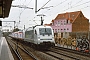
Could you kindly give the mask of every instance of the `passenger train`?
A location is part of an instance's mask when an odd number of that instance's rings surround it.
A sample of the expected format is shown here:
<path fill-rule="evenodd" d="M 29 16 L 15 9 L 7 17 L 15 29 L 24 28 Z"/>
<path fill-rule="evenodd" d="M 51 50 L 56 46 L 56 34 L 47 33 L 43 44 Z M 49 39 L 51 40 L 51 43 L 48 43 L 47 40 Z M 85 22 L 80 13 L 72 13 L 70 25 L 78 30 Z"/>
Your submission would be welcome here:
<path fill-rule="evenodd" d="M 40 47 L 41 49 L 41 47 L 44 48 L 49 48 L 55 46 L 55 43 L 53 30 L 50 26 L 36 25 L 38 26 L 29 27 L 28 29 L 22 31 L 12 32 L 12 34 L 8 35 L 11 37 L 15 39 L 18 39 L 22 41 L 29 42 L 32 46 L 36 48 Z"/>

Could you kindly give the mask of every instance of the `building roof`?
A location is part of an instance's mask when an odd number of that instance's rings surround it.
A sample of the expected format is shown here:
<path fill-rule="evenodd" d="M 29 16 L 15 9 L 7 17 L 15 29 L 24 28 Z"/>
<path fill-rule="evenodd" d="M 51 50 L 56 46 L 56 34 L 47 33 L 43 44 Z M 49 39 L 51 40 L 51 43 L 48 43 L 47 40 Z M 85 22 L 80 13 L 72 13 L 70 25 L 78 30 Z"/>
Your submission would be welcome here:
<path fill-rule="evenodd" d="M 58 14 L 56 18 L 53 20 L 64 19 L 62 18 L 69 20 L 71 20 L 69 21 L 73 23 L 80 13 L 83 13 L 80 11 L 76 11 L 74 12 L 68 12 L 60 14 Z M 85 18 L 87 19 L 86 16 Z"/>
<path fill-rule="evenodd" d="M 50 22 L 54 22 L 54 20 L 56 20 L 65 19 L 70 20 L 71 23 L 73 23 L 80 14 L 83 14 L 81 11 L 77 11 L 73 12 L 68 12 L 60 14 L 57 15 L 55 19 Z M 85 19 L 87 19 L 86 16 Z M 83 15 L 83 16 L 84 16 L 85 15 Z M 47 23 L 47 25 L 48 25 L 48 24 Z M 51 24 L 50 23 L 50 25 L 51 25 Z"/>

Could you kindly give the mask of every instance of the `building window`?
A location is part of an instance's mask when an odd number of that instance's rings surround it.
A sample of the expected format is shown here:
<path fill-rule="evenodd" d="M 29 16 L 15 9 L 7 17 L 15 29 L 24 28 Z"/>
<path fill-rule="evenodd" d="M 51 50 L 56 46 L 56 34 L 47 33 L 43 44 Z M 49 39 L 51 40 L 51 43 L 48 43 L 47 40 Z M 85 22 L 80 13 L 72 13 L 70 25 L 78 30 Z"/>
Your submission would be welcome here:
<path fill-rule="evenodd" d="M 68 19 L 67 22 L 68 24 Z"/>
<path fill-rule="evenodd" d="M 57 29 L 55 29 L 55 32 L 57 32 Z"/>
<path fill-rule="evenodd" d="M 57 27 L 59 24 L 57 20 L 57 22 Z"/>
<path fill-rule="evenodd" d="M 58 28 L 58 32 L 61 32 L 59 30 Z"/>
<path fill-rule="evenodd" d="M 55 26 L 57 26 L 57 22 L 55 22 Z"/>
<path fill-rule="evenodd" d="M 63 16 L 64 18 L 64 15 Z"/>
<path fill-rule="evenodd" d="M 59 25 L 57 24 L 59 23 L 55 22 L 55 26 Z"/>
<path fill-rule="evenodd" d="M 54 28 L 53 31 L 54 33 Z"/>
<path fill-rule="evenodd" d="M 58 21 L 58 24 L 60 24 L 60 21 Z"/>
<path fill-rule="evenodd" d="M 63 25 L 63 23 L 60 24 Z"/>
<path fill-rule="evenodd" d="M 58 26 L 60 26 L 60 21 L 58 21 Z"/>
<path fill-rule="evenodd" d="M 62 22 L 65 24 L 63 25 L 66 25 L 66 21 Z"/>
<path fill-rule="evenodd" d="M 76 15 L 71 15 L 74 17 Z"/>
<path fill-rule="evenodd" d="M 51 24 L 54 25 L 54 23 Z"/>
<path fill-rule="evenodd" d="M 67 30 L 69 30 L 68 27 Z"/>

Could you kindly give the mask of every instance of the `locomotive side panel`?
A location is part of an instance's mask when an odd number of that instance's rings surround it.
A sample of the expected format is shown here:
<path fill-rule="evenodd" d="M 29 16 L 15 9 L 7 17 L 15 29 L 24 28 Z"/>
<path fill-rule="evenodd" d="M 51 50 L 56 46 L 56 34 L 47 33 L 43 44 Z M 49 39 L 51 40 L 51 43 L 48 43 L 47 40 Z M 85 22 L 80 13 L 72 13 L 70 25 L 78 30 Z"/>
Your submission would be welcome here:
<path fill-rule="evenodd" d="M 32 30 L 28 31 L 25 31 L 25 37 L 24 41 L 31 42 L 33 43 L 34 41 L 34 31 Z"/>

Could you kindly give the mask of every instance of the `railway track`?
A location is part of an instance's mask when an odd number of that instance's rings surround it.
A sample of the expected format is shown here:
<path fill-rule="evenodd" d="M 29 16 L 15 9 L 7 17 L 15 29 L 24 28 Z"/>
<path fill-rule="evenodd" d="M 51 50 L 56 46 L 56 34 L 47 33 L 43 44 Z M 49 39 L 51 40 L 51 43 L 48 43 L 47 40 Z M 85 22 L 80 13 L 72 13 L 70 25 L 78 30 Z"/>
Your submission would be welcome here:
<path fill-rule="evenodd" d="M 55 47 L 47 52 L 42 52 L 48 55 L 60 60 L 67 60 L 68 59 L 68 60 L 89 60 L 90 59 L 90 57 L 87 57 L 87 54 L 86 57 L 82 55 L 79 54 L 79 55 L 77 53 L 75 53 L 76 51 L 74 51 L 71 53 L 72 50 L 67 51 L 67 49 L 64 50 L 62 48 L 59 47 Z M 62 55 L 63 56 L 63 58 L 61 57 L 59 55 Z M 68 52 L 68 53 L 64 53 L 64 52 Z M 57 52 L 58 56 L 56 55 Z M 63 52 L 60 51 L 63 50 Z M 60 50 L 59 52 L 58 50 Z M 90 56 L 89 54 L 88 56 Z M 57 49 L 59 49 L 57 50 Z M 52 54 L 51 53 L 52 52 Z M 54 48 L 55 48 L 55 49 Z M 74 52 L 74 53 L 73 52 Z M 79 52 L 80 53 L 80 52 Z M 70 54 L 71 54 L 71 55 Z M 59 56 L 59 57 L 58 56 Z"/>
<path fill-rule="evenodd" d="M 29 53 L 28 50 L 26 50 L 22 47 L 19 45 L 17 46 L 18 48 L 16 50 L 16 47 L 17 44 L 14 42 L 10 40 L 9 39 L 8 43 L 17 57 L 17 60 L 36 60 L 38 59 L 34 57 L 32 53 L 31 55 L 30 51 Z"/>
<path fill-rule="evenodd" d="M 37 50 L 30 48 L 30 46 L 27 46 L 27 44 L 26 45 L 21 43 L 17 44 L 19 45 L 18 47 L 20 46 L 21 48 L 18 49 L 20 51 L 20 53 L 23 53 L 23 51 L 20 50 L 22 48 L 24 50 L 27 51 L 25 53 L 27 52 L 28 54 L 29 52 L 35 52 L 33 53 L 34 55 L 33 56 L 35 57 L 35 55 L 40 55 L 40 56 L 38 56 L 40 59 L 36 59 L 36 60 L 89 60 L 90 58 L 89 57 L 85 58 L 85 56 L 78 55 L 77 53 L 73 53 L 73 52 L 71 52 L 71 50 L 64 49 L 59 47 L 55 47 L 50 49 L 48 51 L 37 51 Z M 23 60 L 25 60 L 30 58 L 25 58 L 23 57 Z M 20 54 L 21 57 L 26 54 Z M 17 45 L 15 43 L 13 43 L 15 45 L 14 47 Z M 42 58 L 41 56 L 43 56 Z M 50 57 L 49 59 L 48 57 Z M 35 60 L 34 58 L 33 60 Z M 29 54 L 29 55 L 31 55 Z M 15 42 L 15 41 L 14 41 Z M 20 44 L 20 45 L 19 45 Z M 74 51 L 75 52 L 75 51 Z"/>
<path fill-rule="evenodd" d="M 23 60 L 19 53 L 17 52 L 19 51 L 16 51 L 9 41 L 7 41 L 9 45 L 10 49 L 13 54 L 15 60 Z"/>
<path fill-rule="evenodd" d="M 61 53 L 60 51 L 54 50 L 50 50 L 46 52 L 42 52 L 44 53 L 54 57 L 55 58 L 59 60 L 80 60 L 80 59 L 73 56 L 71 56 L 67 54 Z"/>
<path fill-rule="evenodd" d="M 68 51 L 68 49 L 66 49 L 58 47 L 53 47 L 55 48 L 52 48 L 49 50 L 55 53 L 58 53 L 59 55 L 59 53 L 63 55 L 67 55 L 65 56 L 72 58 L 76 60 L 89 60 L 90 58 L 90 57 L 82 55 L 75 53 L 76 51 L 71 52 L 73 51 L 71 50 Z M 89 56 L 90 56 L 90 55 L 89 54 Z"/>
<path fill-rule="evenodd" d="M 49 52 L 42 52 L 53 57 L 59 60 L 65 60 L 62 58 L 54 55 Z"/>
<path fill-rule="evenodd" d="M 69 52 L 76 54 L 83 56 L 90 57 L 90 53 L 87 53 L 78 51 L 71 49 L 69 49 L 61 47 L 56 46 L 56 47 L 53 48 L 56 49 L 57 49 Z"/>

